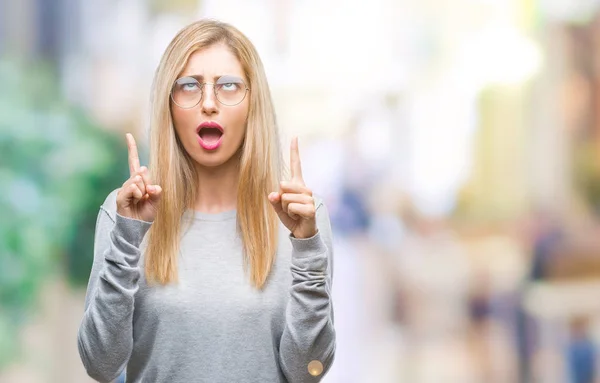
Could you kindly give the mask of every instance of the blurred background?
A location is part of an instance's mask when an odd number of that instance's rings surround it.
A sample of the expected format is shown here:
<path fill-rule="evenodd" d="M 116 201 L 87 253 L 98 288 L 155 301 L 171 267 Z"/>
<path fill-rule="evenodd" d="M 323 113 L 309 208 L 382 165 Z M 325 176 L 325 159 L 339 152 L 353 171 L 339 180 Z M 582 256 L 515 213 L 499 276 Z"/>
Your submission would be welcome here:
<path fill-rule="evenodd" d="M 110 0 L 0 0 L 0 338 L 0 379 L 1 383 L 90 382 L 78 357 L 76 339 L 91 265 L 95 221 L 101 201 L 129 176 L 124 132 L 133 132 L 141 149 L 142 163 L 147 156 L 148 101 L 153 74 L 165 46 L 181 27 L 201 17 L 215 17 L 234 24 L 251 38 L 263 58 L 276 105 L 286 159 L 291 136 L 298 135 L 306 182 L 329 205 L 335 238 L 334 304 L 338 342 L 336 360 L 324 383 L 450 382 L 473 383 L 545 382 L 600 383 L 600 11 L 600 0 Z"/>

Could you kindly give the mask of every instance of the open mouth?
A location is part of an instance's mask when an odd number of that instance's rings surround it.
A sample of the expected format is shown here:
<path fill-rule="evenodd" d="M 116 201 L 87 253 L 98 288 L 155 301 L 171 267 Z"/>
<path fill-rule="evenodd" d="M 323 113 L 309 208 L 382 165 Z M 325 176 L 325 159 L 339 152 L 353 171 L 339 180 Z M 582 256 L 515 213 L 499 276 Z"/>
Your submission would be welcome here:
<path fill-rule="evenodd" d="M 198 141 L 199 145 L 206 150 L 214 150 L 218 148 L 221 144 L 223 137 L 223 129 L 218 123 L 214 122 L 203 122 L 199 127 L 197 131 Z"/>
<path fill-rule="evenodd" d="M 215 144 L 219 141 L 223 134 L 218 128 L 204 127 L 202 128 L 201 128 L 198 134 L 201 140 L 210 145 Z"/>

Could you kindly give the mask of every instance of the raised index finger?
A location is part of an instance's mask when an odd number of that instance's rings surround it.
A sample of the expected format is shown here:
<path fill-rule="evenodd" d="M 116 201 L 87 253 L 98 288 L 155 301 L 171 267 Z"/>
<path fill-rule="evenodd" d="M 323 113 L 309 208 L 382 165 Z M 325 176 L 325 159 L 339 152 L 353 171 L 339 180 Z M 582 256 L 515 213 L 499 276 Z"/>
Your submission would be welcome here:
<path fill-rule="evenodd" d="M 126 137 L 128 149 L 128 159 L 130 172 L 130 176 L 132 176 L 138 171 L 140 167 L 140 163 L 139 158 L 137 147 L 134 137 L 129 133 L 127 132 Z"/>
<path fill-rule="evenodd" d="M 294 137 L 292 140 L 290 150 L 290 166 L 292 179 L 297 180 L 303 182 L 303 178 L 302 173 L 300 157 L 298 146 L 298 137 Z"/>

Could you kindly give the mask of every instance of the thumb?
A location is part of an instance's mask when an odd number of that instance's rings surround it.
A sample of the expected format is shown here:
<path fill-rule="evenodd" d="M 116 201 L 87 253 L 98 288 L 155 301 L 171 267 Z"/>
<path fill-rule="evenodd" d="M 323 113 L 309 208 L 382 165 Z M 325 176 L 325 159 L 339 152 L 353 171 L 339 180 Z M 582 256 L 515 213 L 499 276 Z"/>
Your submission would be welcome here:
<path fill-rule="evenodd" d="M 150 185 L 146 188 L 151 201 L 155 202 L 159 201 L 162 195 L 162 188 L 158 185 Z"/>

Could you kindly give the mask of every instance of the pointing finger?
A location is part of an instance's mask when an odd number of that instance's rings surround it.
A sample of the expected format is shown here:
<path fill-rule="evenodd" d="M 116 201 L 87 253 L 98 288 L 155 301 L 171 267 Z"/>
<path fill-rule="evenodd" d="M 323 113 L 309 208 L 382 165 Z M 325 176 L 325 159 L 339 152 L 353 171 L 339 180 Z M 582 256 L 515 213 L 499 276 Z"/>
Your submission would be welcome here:
<path fill-rule="evenodd" d="M 140 163 L 139 158 L 137 147 L 134 137 L 129 133 L 127 132 L 126 137 L 128 149 L 128 158 L 129 162 L 130 176 L 132 176 L 138 171 L 140 167 Z"/>
<path fill-rule="evenodd" d="M 292 179 L 303 182 L 303 178 L 302 173 L 301 164 L 298 146 L 298 137 L 294 137 L 292 140 L 290 150 L 290 166 Z"/>

